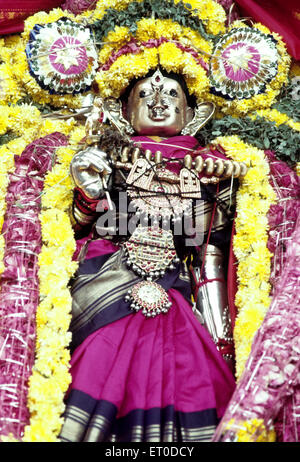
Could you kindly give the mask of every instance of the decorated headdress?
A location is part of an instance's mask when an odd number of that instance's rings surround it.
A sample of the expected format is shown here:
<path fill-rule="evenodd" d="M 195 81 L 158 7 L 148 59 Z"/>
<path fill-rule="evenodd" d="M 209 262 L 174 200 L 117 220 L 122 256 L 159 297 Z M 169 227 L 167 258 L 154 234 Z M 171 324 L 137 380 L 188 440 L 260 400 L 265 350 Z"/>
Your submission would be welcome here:
<path fill-rule="evenodd" d="M 73 258 L 75 243 L 69 215 L 73 197 L 69 165 L 86 131 L 73 117 L 81 115 L 91 92 L 105 98 L 119 98 L 134 79 L 144 77 L 159 66 L 164 71 L 179 74 L 184 78 L 189 92 L 199 103 L 206 101 L 217 105 L 218 115 L 209 128 L 201 131 L 204 143 L 219 146 L 231 160 L 248 163 L 249 170 L 237 194 L 236 234 L 232 245 L 237 260 L 238 290 L 235 303 L 239 311 L 235 326 L 237 373 L 240 377 L 250 352 L 252 340 L 263 319 L 270 304 L 270 270 L 273 257 L 272 284 L 280 280 L 285 259 L 284 248 L 295 227 L 296 191 L 297 182 L 290 169 L 275 162 L 272 168 L 273 184 L 269 182 L 270 169 L 265 150 L 274 150 L 279 158 L 295 163 L 300 141 L 300 109 L 296 107 L 299 96 L 300 67 L 293 79 L 289 74 L 290 58 L 280 37 L 260 24 L 249 25 L 240 20 L 230 23 L 223 7 L 214 0 L 191 0 L 187 3 L 176 0 L 99 0 L 66 0 L 64 8 L 35 14 L 26 20 L 23 35 L 2 38 L 0 42 L 0 85 L 1 107 L 0 130 L 0 227 L 3 232 L 0 241 L 0 271 L 3 281 L 11 282 L 16 274 L 18 294 L 7 284 L 1 286 L 1 318 L 0 359 L 5 364 L 7 352 L 11 354 L 7 363 L 10 376 L 5 376 L 0 398 L 6 430 L 24 441 L 56 441 L 62 421 L 63 398 L 69 384 L 68 365 L 69 327 L 71 299 L 67 284 L 77 268 Z M 278 309 L 286 315 L 282 319 L 282 328 L 292 319 L 291 326 L 295 326 L 292 308 L 292 285 L 284 281 L 277 297 Z M 17 310 L 22 310 L 25 299 L 18 285 L 21 275 L 28 284 L 31 294 L 39 294 L 32 303 L 28 298 L 23 312 L 12 316 L 14 299 Z M 261 422 L 254 419 L 241 426 L 240 440 L 247 441 L 248 435 L 261 434 Z M 300 233 L 290 246 L 289 271 L 294 273 Z M 267 358 L 273 357 L 272 342 L 268 342 Z M 274 206 L 276 197 L 282 187 L 281 203 Z M 24 385 L 26 380 L 31 385 L 27 396 Z M 11 329 L 11 323 L 20 321 L 16 330 Z M 251 374 L 252 384 L 257 383 L 256 376 Z M 15 389 L 19 394 L 16 399 L 11 398 Z M 254 386 L 253 398 L 258 397 Z M 274 379 L 275 388 L 281 384 Z M 8 398 L 1 400 L 7 390 Z M 23 167 L 28 164 L 26 176 Z M 34 265 L 28 258 L 34 256 Z M 11 348 L 17 342 L 18 349 Z"/>
<path fill-rule="evenodd" d="M 22 45 L 17 50 L 20 85 L 25 87 L 35 101 L 60 106 L 76 107 L 80 105 L 81 95 L 90 89 L 93 82 L 102 97 L 120 97 L 132 79 L 142 77 L 159 66 L 169 72 L 174 72 L 183 75 L 191 95 L 195 95 L 197 101 L 212 101 L 224 112 L 237 115 L 268 107 L 277 97 L 282 86 L 286 82 L 289 69 L 290 58 L 280 37 L 258 23 L 250 27 L 239 21 L 226 28 L 226 14 L 221 5 L 212 0 L 183 2 L 176 0 L 161 1 L 157 0 L 132 1 L 124 0 L 112 0 L 107 2 L 98 2 L 94 10 L 89 10 L 77 15 L 57 9 L 48 14 L 38 13 L 26 21 Z"/>

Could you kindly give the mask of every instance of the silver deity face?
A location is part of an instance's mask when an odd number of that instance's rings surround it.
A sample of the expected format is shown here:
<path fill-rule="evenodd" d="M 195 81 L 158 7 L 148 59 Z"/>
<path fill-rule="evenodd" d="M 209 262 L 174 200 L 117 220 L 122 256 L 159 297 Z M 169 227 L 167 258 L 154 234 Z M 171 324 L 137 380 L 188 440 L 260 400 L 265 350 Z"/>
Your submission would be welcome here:
<path fill-rule="evenodd" d="M 162 76 L 158 70 L 152 77 L 146 78 L 136 83 L 131 92 L 128 100 L 127 115 L 130 123 L 137 134 L 144 135 L 173 136 L 180 133 L 187 123 L 191 121 L 193 117 L 193 110 L 188 106 L 185 94 L 181 86 L 176 80 Z"/>

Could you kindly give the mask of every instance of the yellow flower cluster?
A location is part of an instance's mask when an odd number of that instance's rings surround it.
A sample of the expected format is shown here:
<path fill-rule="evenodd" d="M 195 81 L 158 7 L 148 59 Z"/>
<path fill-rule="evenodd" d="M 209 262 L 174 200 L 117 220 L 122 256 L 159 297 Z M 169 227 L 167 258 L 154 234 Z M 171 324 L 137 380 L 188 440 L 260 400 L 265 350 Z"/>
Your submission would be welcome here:
<path fill-rule="evenodd" d="M 272 81 L 267 84 L 264 93 L 258 94 L 248 99 L 242 99 L 226 100 L 209 92 L 205 96 L 206 99 L 215 103 L 222 113 L 236 117 L 248 114 L 250 112 L 261 109 L 269 108 L 276 100 L 280 92 L 282 86 L 287 83 L 290 69 L 291 59 L 286 50 L 286 46 L 279 35 L 271 32 L 268 28 L 258 23 L 252 26 L 266 34 L 271 34 L 276 39 L 277 43 L 276 45 L 279 56 L 277 76 Z M 236 22 L 234 27 L 240 27 L 240 22 Z"/>
<path fill-rule="evenodd" d="M 239 380 L 251 350 L 252 343 L 254 336 L 261 324 L 270 304 L 270 295 L 271 287 L 269 281 L 271 262 L 271 254 L 267 248 L 268 234 L 268 221 L 267 214 L 270 207 L 276 200 L 276 195 L 268 180 L 269 168 L 264 152 L 243 142 L 236 136 L 218 137 L 214 142 L 222 146 L 227 156 L 237 161 L 244 162 L 248 165 L 249 169 L 246 175 L 241 182 L 237 195 L 237 202 L 236 233 L 233 243 L 233 250 L 238 262 L 237 274 L 238 282 L 238 288 L 235 301 L 238 311 L 234 332 L 236 356 L 236 375 Z"/>
<path fill-rule="evenodd" d="M 163 37 L 171 41 L 177 41 L 184 45 L 209 54 L 212 52 L 212 44 L 206 40 L 198 33 L 187 27 L 183 27 L 169 19 L 167 20 L 162 20 L 150 18 L 144 18 L 136 22 L 137 28 L 134 36 L 137 42 L 145 42 L 151 39 L 159 39 Z M 127 27 L 121 27 L 117 26 L 114 30 L 109 32 L 104 40 L 105 44 L 101 49 L 99 55 L 99 63 L 103 64 L 108 60 L 112 53 L 117 51 L 123 46 L 130 41 L 133 36 Z M 208 57 L 206 54 L 200 55 L 204 61 L 208 61 Z"/>
<path fill-rule="evenodd" d="M 254 113 L 248 115 L 255 120 L 256 116 L 257 116 L 265 118 L 265 119 L 275 123 L 278 126 L 283 124 L 287 125 L 291 128 L 296 131 L 300 131 L 300 122 L 297 122 L 290 118 L 289 118 L 287 114 L 279 112 L 278 110 L 274 109 L 261 109 L 263 110 L 258 110 Z"/>
<path fill-rule="evenodd" d="M 190 0 L 185 3 L 191 4 L 192 9 L 197 9 L 196 15 L 202 20 L 206 27 L 207 32 L 214 35 L 225 32 L 226 13 L 221 5 L 216 2 L 212 0 Z M 175 3 L 177 3 L 181 0 L 175 0 Z"/>
<path fill-rule="evenodd" d="M 20 86 L 14 77 L 13 68 L 12 57 L 13 51 L 20 41 L 21 40 L 12 40 L 10 41 L 2 39 L 0 41 L 0 99 L 2 105 L 9 104 L 13 104 L 22 98 L 25 94 Z"/>
<path fill-rule="evenodd" d="M 147 74 L 149 70 L 154 69 L 160 64 L 162 68 L 169 72 L 171 71 L 184 75 L 190 94 L 195 94 L 196 98 L 200 100 L 203 94 L 208 87 L 209 83 L 206 73 L 202 66 L 198 65 L 193 57 L 188 53 L 179 49 L 173 42 L 165 42 L 157 48 L 145 48 L 141 53 L 137 54 L 122 55 L 114 62 L 108 71 L 100 70 L 97 74 L 95 79 L 99 87 L 100 93 L 106 97 L 110 96 L 119 97 L 122 92 L 134 77 L 142 77 Z"/>
<path fill-rule="evenodd" d="M 247 421 L 236 422 L 233 418 L 228 422 L 226 426 L 226 430 L 233 430 L 236 434 L 237 442 L 276 442 L 276 434 L 274 429 L 267 430 L 263 420 L 261 419 L 254 418 Z"/>
<path fill-rule="evenodd" d="M 68 369 L 70 357 L 68 347 L 72 336 L 68 331 L 71 318 L 71 297 L 68 287 L 69 281 L 77 267 L 77 263 L 71 260 L 75 249 L 75 241 L 70 218 L 70 211 L 72 200 L 73 183 L 69 173 L 69 165 L 75 151 L 75 147 L 84 135 L 84 129 L 65 124 L 59 130 L 68 135 L 70 144 L 66 147 L 59 147 L 56 152 L 56 163 L 52 170 L 46 175 L 42 199 L 42 209 L 40 216 L 43 244 L 39 258 L 40 302 L 36 317 L 37 331 L 36 358 L 29 384 L 28 403 L 30 414 L 30 424 L 25 429 L 23 441 L 28 442 L 56 442 L 63 420 L 61 416 L 64 410 L 64 396 L 70 383 L 71 379 Z"/>
<path fill-rule="evenodd" d="M 134 77 L 143 77 L 150 69 L 154 69 L 158 64 L 157 52 L 155 48 L 151 49 L 147 49 L 142 53 L 135 55 L 132 54 L 120 56 L 116 62 L 110 67 L 109 71 L 100 70 L 96 75 L 95 79 L 99 87 L 99 90 L 102 96 L 106 97 L 110 96 L 119 97 L 122 92 Z"/>
<path fill-rule="evenodd" d="M 13 132 L 17 136 L 21 137 L 23 141 L 27 142 L 27 144 L 37 138 L 39 134 L 39 131 L 42 125 L 42 120 L 40 112 L 37 108 L 31 105 L 25 104 L 20 105 L 1 106 L 1 114 L 2 116 L 0 124 L 0 135 L 9 132 Z"/>

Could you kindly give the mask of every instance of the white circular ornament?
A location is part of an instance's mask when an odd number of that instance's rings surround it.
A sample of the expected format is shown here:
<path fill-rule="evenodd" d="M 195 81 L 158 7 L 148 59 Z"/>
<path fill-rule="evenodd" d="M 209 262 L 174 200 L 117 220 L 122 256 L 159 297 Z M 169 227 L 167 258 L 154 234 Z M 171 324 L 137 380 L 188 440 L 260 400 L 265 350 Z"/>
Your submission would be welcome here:
<path fill-rule="evenodd" d="M 270 35 L 262 33 L 259 29 L 244 27 L 246 28 L 233 28 L 218 41 L 214 49 L 213 54 L 210 60 L 210 68 L 209 73 L 212 92 L 226 99 L 248 99 L 260 93 L 264 93 L 266 89 L 266 85 L 276 77 L 278 70 L 279 53 L 278 53 L 275 39 Z"/>
<path fill-rule="evenodd" d="M 74 94 L 86 91 L 90 88 L 95 77 L 98 64 L 98 60 L 97 51 L 93 43 L 90 30 L 89 28 L 65 18 L 63 18 L 55 22 L 42 25 L 36 24 L 30 34 L 30 39 L 26 47 L 27 58 L 30 72 L 40 86 L 42 88 L 54 94 Z"/>
<path fill-rule="evenodd" d="M 130 306 L 132 310 L 137 311 L 141 310 L 144 315 L 149 318 L 154 317 L 161 313 L 167 313 L 171 305 L 167 292 L 163 289 L 160 285 L 153 281 L 141 281 L 133 286 L 133 288 L 129 290 L 125 298 L 126 301 L 131 301 Z"/>

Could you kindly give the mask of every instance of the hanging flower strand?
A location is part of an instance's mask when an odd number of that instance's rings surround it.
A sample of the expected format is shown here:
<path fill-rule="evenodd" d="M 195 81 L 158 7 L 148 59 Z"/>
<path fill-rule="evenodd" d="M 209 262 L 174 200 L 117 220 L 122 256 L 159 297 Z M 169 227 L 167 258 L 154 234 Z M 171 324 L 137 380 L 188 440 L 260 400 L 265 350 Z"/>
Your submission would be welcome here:
<path fill-rule="evenodd" d="M 268 219 L 267 214 L 271 205 L 276 199 L 275 193 L 270 185 L 268 176 L 269 168 L 264 152 L 243 142 L 236 136 L 218 138 L 213 142 L 222 146 L 228 157 L 240 162 L 244 162 L 250 167 L 246 175 L 242 180 L 237 195 L 237 201 L 236 234 L 234 238 L 233 247 L 238 264 L 237 274 L 238 282 L 238 289 L 235 301 L 238 312 L 234 331 L 237 379 L 240 377 L 251 350 L 251 346 L 255 333 L 260 326 L 270 304 L 270 295 L 271 287 L 269 282 L 271 263 L 271 254 L 267 247 L 268 237 Z"/>
<path fill-rule="evenodd" d="M 73 196 L 73 183 L 69 174 L 69 165 L 74 153 L 74 149 L 82 139 L 84 135 L 84 127 L 74 127 L 69 136 L 69 145 L 56 149 L 56 164 L 46 175 L 42 198 L 42 209 L 40 217 L 43 244 L 39 257 L 40 303 L 37 309 L 36 323 L 37 333 L 36 358 L 29 386 L 28 405 L 31 417 L 30 423 L 25 429 L 23 441 L 28 442 L 56 442 L 63 421 L 62 416 L 64 409 L 64 396 L 70 383 L 69 365 L 70 355 L 68 347 L 72 336 L 68 331 L 71 318 L 71 296 L 68 288 L 69 280 L 73 275 L 77 267 L 77 263 L 72 260 L 75 249 L 75 241 L 70 218 L 70 213 Z"/>

